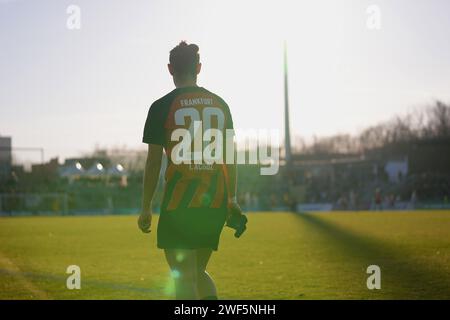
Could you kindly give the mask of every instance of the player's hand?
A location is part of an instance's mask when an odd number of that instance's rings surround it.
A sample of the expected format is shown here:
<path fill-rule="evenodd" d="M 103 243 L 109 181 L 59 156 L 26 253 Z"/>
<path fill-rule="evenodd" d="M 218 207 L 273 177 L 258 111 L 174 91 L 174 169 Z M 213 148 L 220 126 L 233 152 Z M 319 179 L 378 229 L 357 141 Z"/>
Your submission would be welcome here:
<path fill-rule="evenodd" d="M 226 223 L 227 226 L 235 230 L 235 232 L 234 237 L 238 238 L 245 232 L 246 228 L 247 221 L 247 217 L 243 214 L 241 209 L 239 205 L 238 205 L 236 201 L 232 201 L 228 203 L 228 215 Z"/>
<path fill-rule="evenodd" d="M 138 219 L 138 225 L 142 232 L 146 233 L 150 233 L 151 230 L 150 230 L 152 219 L 152 214 L 151 209 L 147 210 L 144 210 L 140 215 Z"/>

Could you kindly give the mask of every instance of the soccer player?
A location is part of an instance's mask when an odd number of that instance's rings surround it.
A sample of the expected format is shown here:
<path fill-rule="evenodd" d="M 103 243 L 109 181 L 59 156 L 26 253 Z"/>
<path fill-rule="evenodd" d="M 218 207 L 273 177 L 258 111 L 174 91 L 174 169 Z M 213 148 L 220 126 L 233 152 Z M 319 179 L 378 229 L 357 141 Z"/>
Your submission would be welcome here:
<path fill-rule="evenodd" d="M 146 233 L 150 232 L 152 218 L 151 203 L 157 185 L 164 148 L 169 163 L 165 173 L 165 186 L 157 232 L 157 247 L 163 249 L 174 279 L 177 299 L 217 299 L 216 287 L 206 268 L 212 252 L 217 250 L 221 232 L 225 223 L 237 230 L 237 237 L 245 230 L 246 219 L 236 201 L 236 164 L 226 164 L 226 138 L 225 129 L 233 129 L 233 122 L 228 105 L 219 96 L 197 85 L 197 76 L 201 69 L 198 45 L 182 42 L 170 51 L 168 69 L 173 78 L 175 89 L 152 104 L 149 110 L 143 134 L 143 142 L 148 144 L 148 153 L 144 176 L 142 212 L 138 220 L 139 228 Z M 223 162 L 207 163 L 204 158 L 199 160 L 195 140 L 201 139 L 200 157 L 204 156 L 203 147 L 208 144 L 203 139 L 209 129 L 218 129 L 223 139 L 211 138 L 223 143 L 212 154 L 222 156 Z M 190 159 L 197 157 L 197 161 L 185 161 L 188 154 Z M 180 145 L 191 148 L 181 150 Z M 184 140 L 189 138 L 187 145 Z"/>

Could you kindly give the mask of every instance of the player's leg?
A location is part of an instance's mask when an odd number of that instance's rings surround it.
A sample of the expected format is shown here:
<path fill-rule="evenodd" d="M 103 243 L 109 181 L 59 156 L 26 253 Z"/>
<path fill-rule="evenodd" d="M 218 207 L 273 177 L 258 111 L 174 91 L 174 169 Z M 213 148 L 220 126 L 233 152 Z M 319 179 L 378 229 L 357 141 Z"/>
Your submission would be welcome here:
<path fill-rule="evenodd" d="M 172 249 L 166 249 L 164 250 L 166 258 L 171 270 L 175 285 L 176 299 L 183 299 L 194 300 L 198 299 L 197 284 L 197 265 L 196 250 Z"/>
<path fill-rule="evenodd" d="M 197 255 L 196 253 L 197 259 L 197 285 L 199 298 L 203 300 L 217 300 L 217 293 L 215 285 L 210 275 L 206 272 L 206 268 L 212 253 L 212 249 L 197 249 Z"/>

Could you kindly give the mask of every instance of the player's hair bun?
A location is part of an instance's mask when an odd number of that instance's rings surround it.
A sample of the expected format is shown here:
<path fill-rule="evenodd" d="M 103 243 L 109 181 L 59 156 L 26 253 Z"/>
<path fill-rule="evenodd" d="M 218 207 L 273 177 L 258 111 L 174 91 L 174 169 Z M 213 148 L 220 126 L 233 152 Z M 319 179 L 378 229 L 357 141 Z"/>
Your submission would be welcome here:
<path fill-rule="evenodd" d="M 198 53 L 199 49 L 199 47 L 195 44 L 190 44 L 189 43 L 188 48 L 194 52 L 194 53 Z"/>
<path fill-rule="evenodd" d="M 179 48 L 180 52 L 182 50 L 188 50 L 192 52 L 197 53 L 199 51 L 199 47 L 195 44 L 186 44 L 188 43 L 184 40 L 182 40 L 177 47 L 176 47 L 173 49 Z"/>

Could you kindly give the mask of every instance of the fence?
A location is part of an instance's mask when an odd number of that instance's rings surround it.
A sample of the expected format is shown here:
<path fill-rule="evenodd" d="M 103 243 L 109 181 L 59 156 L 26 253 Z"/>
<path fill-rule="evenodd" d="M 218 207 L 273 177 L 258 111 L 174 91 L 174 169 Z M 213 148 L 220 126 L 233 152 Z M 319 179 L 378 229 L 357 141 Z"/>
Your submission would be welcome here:
<path fill-rule="evenodd" d="M 0 193 L 0 215 L 16 215 L 62 215 L 68 213 L 68 199 L 67 194 L 63 193 Z"/>

